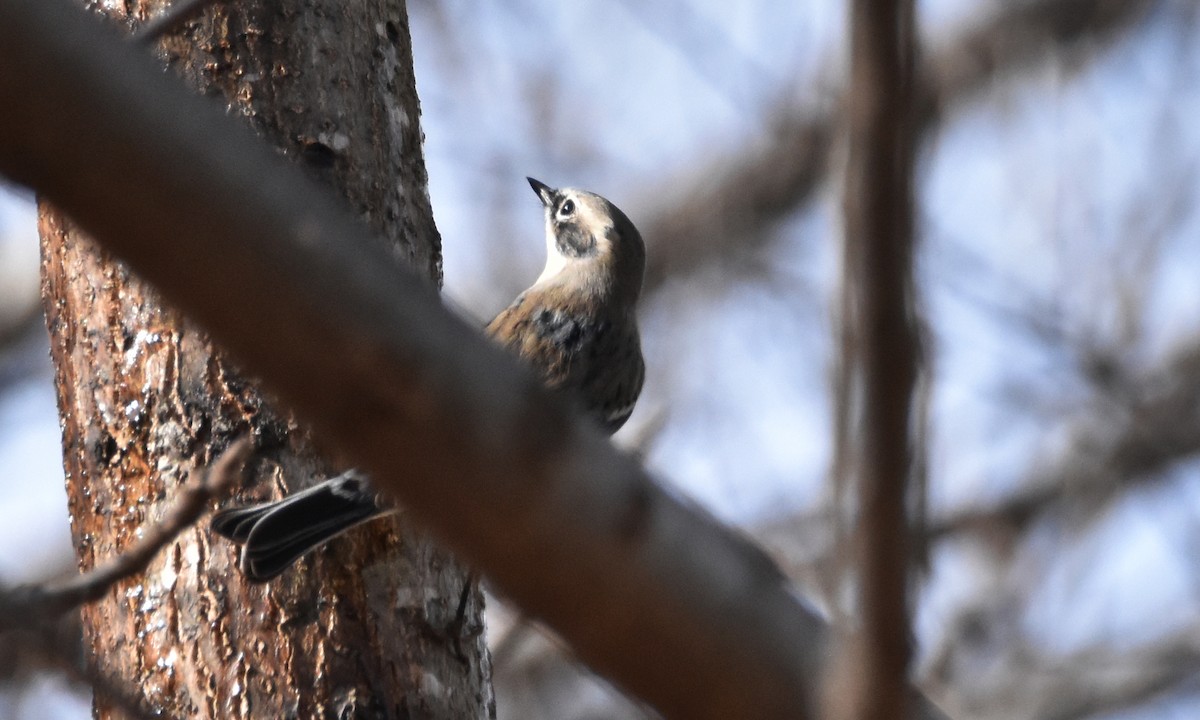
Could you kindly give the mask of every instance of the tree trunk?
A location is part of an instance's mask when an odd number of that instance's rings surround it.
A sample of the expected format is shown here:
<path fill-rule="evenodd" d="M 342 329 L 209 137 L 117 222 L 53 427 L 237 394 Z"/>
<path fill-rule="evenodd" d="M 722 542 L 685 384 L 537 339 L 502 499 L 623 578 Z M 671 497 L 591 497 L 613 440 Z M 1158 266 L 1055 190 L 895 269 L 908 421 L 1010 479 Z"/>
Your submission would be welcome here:
<path fill-rule="evenodd" d="M 453 558 L 399 520 L 382 520 L 360 528 L 266 585 L 247 585 L 236 570 L 236 550 L 201 526 L 186 532 L 157 559 L 143 577 L 128 579 L 83 612 L 86 642 L 99 673 L 144 696 L 154 708 L 179 717 L 385 717 L 474 718 L 494 714 L 488 656 L 480 633 L 463 637 L 461 658 L 443 631 L 454 617 L 465 571 Z M 315 452 L 307 434 L 219 353 L 203 332 L 160 301 L 156 293 L 101 250 L 60 214 L 43 203 L 39 220 L 43 246 L 44 299 L 56 371 L 72 529 L 81 568 L 86 569 L 128 547 L 144 524 L 156 522 L 189 472 L 212 461 L 235 436 L 249 433 L 256 449 L 243 499 L 271 499 L 323 477 L 333 468 Z M 440 282 L 440 245 L 429 208 L 406 12 L 403 3 L 378 0 L 240 0 L 211 8 L 185 32 L 159 44 L 165 62 L 203 95 L 218 96 L 269 140 L 343 195 L 398 258 Z M 482 627 L 482 599 L 474 589 L 467 628 Z M 141 0 L 137 20 L 162 12 L 167 2 Z M 115 715 L 107 700 L 96 698 L 98 717 Z M 163 227 L 163 246 L 170 244 L 170 228 Z"/>

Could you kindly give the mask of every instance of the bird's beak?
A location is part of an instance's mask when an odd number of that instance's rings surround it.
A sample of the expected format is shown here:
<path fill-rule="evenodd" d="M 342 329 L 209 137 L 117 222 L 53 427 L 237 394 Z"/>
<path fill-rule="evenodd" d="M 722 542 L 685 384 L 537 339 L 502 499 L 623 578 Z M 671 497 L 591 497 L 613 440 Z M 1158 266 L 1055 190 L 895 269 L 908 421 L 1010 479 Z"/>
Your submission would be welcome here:
<path fill-rule="evenodd" d="M 554 196 L 557 191 L 542 182 L 531 177 L 526 177 L 527 181 L 540 198 L 544 206 L 548 206 L 552 205 Z"/>

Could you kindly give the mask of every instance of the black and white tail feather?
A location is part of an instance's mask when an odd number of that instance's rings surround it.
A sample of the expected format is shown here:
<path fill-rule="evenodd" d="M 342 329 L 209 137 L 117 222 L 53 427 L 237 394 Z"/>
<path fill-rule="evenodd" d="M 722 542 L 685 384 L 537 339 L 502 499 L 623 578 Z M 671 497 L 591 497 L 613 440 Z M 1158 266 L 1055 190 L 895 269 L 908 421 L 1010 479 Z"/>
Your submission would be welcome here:
<path fill-rule="evenodd" d="M 216 514 L 210 524 L 215 532 L 241 545 L 241 569 L 248 579 L 255 582 L 265 582 L 280 574 L 298 558 L 352 527 L 394 511 L 394 507 L 385 506 L 371 488 L 365 475 L 355 470 L 350 470 L 308 489 L 288 496 L 278 501 L 227 509 Z"/>

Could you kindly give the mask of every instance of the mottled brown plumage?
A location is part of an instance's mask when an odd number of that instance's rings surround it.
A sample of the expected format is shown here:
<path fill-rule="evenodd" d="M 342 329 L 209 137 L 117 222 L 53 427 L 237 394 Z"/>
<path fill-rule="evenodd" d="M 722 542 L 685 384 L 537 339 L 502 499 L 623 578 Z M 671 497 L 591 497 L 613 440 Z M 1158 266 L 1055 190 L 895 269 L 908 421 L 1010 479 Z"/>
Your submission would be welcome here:
<path fill-rule="evenodd" d="M 556 190 L 530 178 L 529 182 L 542 201 L 546 219 L 547 264 L 535 283 L 489 323 L 485 332 L 535 370 L 548 388 L 562 393 L 578 404 L 607 434 L 617 431 L 629 417 L 643 385 L 644 370 L 635 312 L 644 274 L 645 254 L 642 238 L 628 218 L 605 198 L 576 189 Z M 211 523 L 216 532 L 243 545 L 242 569 L 250 580 L 265 581 L 285 570 L 296 558 L 351 527 L 393 510 L 379 501 L 364 476 L 352 470 L 280 501 L 221 511 Z"/>
<path fill-rule="evenodd" d="M 599 195 L 576 190 L 553 190 L 531 179 L 531 184 L 545 203 L 547 223 L 547 268 L 536 283 L 518 297 L 487 326 L 487 333 L 535 369 L 548 387 L 574 398 L 608 433 L 615 432 L 627 421 L 642 387 L 644 370 L 634 308 L 641 288 L 645 257 L 642 240 L 636 229 L 621 211 Z"/>
<path fill-rule="evenodd" d="M 602 428 L 611 433 L 620 428 L 628 418 L 642 387 L 644 370 L 636 324 L 631 312 L 621 308 L 596 310 L 559 285 L 528 290 L 490 323 L 487 329 L 497 342 L 514 352 L 537 371 L 548 388 L 561 391 L 581 404 Z"/>

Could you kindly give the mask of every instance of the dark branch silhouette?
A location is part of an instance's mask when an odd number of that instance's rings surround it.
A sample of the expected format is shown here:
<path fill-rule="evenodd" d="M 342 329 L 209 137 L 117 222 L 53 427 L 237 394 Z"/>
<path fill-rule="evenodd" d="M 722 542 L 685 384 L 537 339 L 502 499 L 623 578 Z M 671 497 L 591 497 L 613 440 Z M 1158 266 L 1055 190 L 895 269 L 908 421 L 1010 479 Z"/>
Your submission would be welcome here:
<path fill-rule="evenodd" d="M 36 188 L 206 328 L 325 438 L 490 576 L 500 590 L 560 632 L 589 664 L 670 715 L 692 717 L 804 718 L 811 713 L 812 684 L 820 671 L 822 624 L 799 602 L 768 556 L 701 510 L 660 487 L 512 359 L 443 307 L 433 286 L 396 264 L 335 201 L 215 105 L 190 94 L 136 49 L 102 33 L 98 22 L 58 0 L 0 5 L 0 61 L 11 71 L 0 74 L 0 133 L 17 141 L 0 146 L 0 171 Z M 163 227 L 173 228 L 170 243 L 163 243 Z"/>

